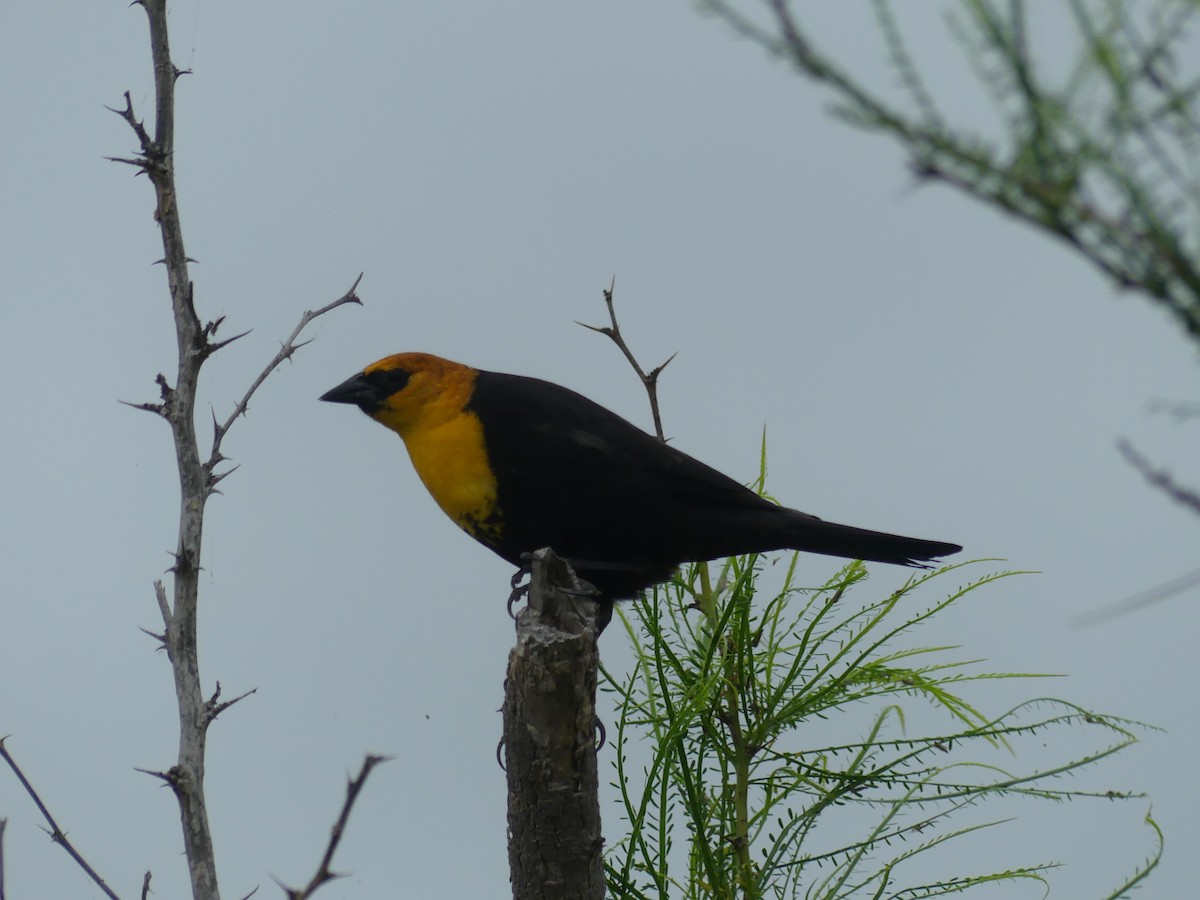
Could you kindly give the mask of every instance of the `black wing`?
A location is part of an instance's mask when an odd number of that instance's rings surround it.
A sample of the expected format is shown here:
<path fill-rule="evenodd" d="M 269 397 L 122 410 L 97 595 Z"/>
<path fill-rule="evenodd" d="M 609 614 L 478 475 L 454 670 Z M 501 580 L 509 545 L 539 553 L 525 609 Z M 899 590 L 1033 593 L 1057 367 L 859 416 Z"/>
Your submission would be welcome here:
<path fill-rule="evenodd" d="M 582 395 L 546 381 L 481 371 L 470 406 L 482 421 L 490 461 L 498 483 L 498 502 L 504 518 L 504 538 L 498 552 L 515 562 L 521 553 L 547 545 L 574 562 L 579 573 L 616 597 L 665 579 L 679 563 L 775 549 L 791 549 L 910 565 L 961 550 L 957 545 L 904 537 L 826 522 L 814 516 L 771 503 L 729 477 L 657 439 Z"/>

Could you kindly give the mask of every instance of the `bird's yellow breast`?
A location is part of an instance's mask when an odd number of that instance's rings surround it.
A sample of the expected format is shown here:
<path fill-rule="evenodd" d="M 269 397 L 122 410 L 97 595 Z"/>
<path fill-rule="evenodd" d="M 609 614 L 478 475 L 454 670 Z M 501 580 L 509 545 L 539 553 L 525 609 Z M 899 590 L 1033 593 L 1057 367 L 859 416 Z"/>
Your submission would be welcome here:
<path fill-rule="evenodd" d="M 428 427 L 417 426 L 407 429 L 403 437 L 415 470 L 429 492 L 444 512 L 463 529 L 486 543 L 499 537 L 502 521 L 497 503 L 496 478 L 488 462 L 482 424 L 474 413 L 464 412 L 448 420 Z"/>

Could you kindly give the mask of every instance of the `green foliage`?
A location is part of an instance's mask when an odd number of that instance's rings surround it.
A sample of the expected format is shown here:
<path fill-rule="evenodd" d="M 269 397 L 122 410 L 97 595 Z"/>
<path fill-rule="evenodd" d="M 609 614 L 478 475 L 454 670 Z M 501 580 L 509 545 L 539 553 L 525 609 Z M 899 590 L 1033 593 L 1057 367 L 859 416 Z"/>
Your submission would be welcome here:
<path fill-rule="evenodd" d="M 929 898 L 998 882 L 1046 882 L 1052 862 L 906 882 L 914 860 L 943 846 L 1005 821 L 988 812 L 1000 798 L 1126 800 L 1142 795 L 1063 788 L 1059 779 L 1134 744 L 1140 723 L 1101 715 L 1052 697 L 1032 699 L 995 717 L 982 713 L 961 691 L 988 680 L 1044 677 L 976 671 L 977 661 L 956 659 L 954 647 L 919 645 L 915 634 L 930 620 L 1012 572 L 994 572 L 942 589 L 980 564 L 967 563 L 915 575 L 891 596 L 860 602 L 868 570 L 858 561 L 815 590 L 797 585 L 794 557 L 779 589 L 761 594 L 763 559 L 752 556 L 727 560 L 713 588 L 703 563 L 638 602 L 621 620 L 636 651 L 635 665 L 625 678 L 604 671 L 602 689 L 616 694 L 619 710 L 615 733 L 616 780 L 628 833 L 605 854 L 610 894 L 622 898 Z M 1086 747 L 1075 755 L 1010 769 L 1024 754 L 1045 756 L 1047 745 L 1079 747 L 1079 738 L 1065 739 L 1065 731 L 1082 732 Z M 1119 896 L 1157 865 L 1157 850 L 1113 896 Z"/>
<path fill-rule="evenodd" d="M 955 0 L 944 5 L 948 27 L 996 113 L 999 136 L 983 137 L 948 114 L 923 76 L 890 0 L 872 0 L 882 50 L 897 76 L 899 91 L 866 83 L 846 62 L 827 50 L 808 25 L 804 4 L 785 0 L 701 0 L 699 5 L 793 66 L 797 72 L 831 91 L 836 114 L 857 126 L 893 137 L 903 146 L 918 178 L 951 186 L 1056 237 L 1101 270 L 1120 288 L 1138 291 L 1169 312 L 1194 342 L 1200 343 L 1200 54 L 1194 33 L 1200 6 L 1196 0 L 1070 0 L 1065 4 L 1030 4 L 1017 0 Z M 1040 35 L 1029 19 L 1043 26 L 1058 15 L 1069 34 Z"/>

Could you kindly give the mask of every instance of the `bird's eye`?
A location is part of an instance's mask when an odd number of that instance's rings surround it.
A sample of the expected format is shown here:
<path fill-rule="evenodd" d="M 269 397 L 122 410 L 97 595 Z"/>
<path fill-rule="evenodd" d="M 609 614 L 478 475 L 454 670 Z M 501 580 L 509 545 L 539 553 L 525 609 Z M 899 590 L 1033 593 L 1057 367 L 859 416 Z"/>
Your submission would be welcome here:
<path fill-rule="evenodd" d="M 392 369 L 370 373 L 369 378 L 378 391 L 381 397 L 387 397 L 404 390 L 410 378 L 410 373 L 402 369 Z"/>

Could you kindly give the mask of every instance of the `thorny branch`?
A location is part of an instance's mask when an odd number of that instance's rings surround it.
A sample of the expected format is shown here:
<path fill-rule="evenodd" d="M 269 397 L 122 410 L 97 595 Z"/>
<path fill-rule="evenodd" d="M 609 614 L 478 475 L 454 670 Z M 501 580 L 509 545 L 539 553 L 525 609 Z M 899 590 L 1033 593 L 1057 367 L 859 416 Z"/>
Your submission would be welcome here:
<path fill-rule="evenodd" d="M 258 389 L 274 370 L 286 360 L 290 360 L 297 350 L 311 342 L 311 339 L 296 344 L 296 339 L 312 321 L 341 306 L 351 303 L 361 305 L 361 301 L 355 292 L 364 275 L 360 273 L 346 293 L 331 303 L 314 311 L 306 311 L 293 331 L 283 343 L 279 351 L 255 379 L 224 423 L 217 424 L 214 418 L 214 433 L 212 450 L 207 464 L 210 472 L 214 466 L 224 459 L 220 452 L 221 443 L 238 417 L 246 414 L 250 400 Z M 214 485 L 228 474 L 212 475 Z M 239 335 L 217 346 L 222 346 L 243 335 Z"/>
<path fill-rule="evenodd" d="M 392 760 L 391 756 L 369 755 L 365 757 L 358 775 L 348 781 L 346 797 L 339 815 L 331 830 L 330 837 L 323 856 L 316 872 L 305 887 L 298 889 L 289 888 L 280 883 L 288 900 L 308 900 L 320 887 L 343 875 L 332 871 L 330 867 L 356 801 L 370 773 L 378 764 Z"/>
<path fill-rule="evenodd" d="M 155 581 L 154 593 L 165 628 L 160 639 L 172 666 L 179 721 L 178 759 L 166 772 L 149 772 L 170 785 L 179 805 L 184 846 L 194 900 L 220 900 L 214 850 L 204 793 L 206 731 L 217 715 L 248 694 L 219 703 L 219 690 L 207 699 L 202 688 L 197 642 L 199 581 L 205 503 L 216 491 L 216 485 L 231 472 L 215 473 L 214 468 L 222 461 L 221 444 L 236 418 L 244 414 L 254 393 L 270 374 L 303 345 L 295 340 L 312 320 L 344 304 L 360 302 L 354 292 L 362 275 L 344 296 L 319 310 L 305 313 L 296 329 L 252 384 L 224 423 L 213 420 L 213 445 L 207 460 L 201 457 L 196 433 L 195 408 L 200 369 L 208 358 L 243 335 L 216 340 L 223 316 L 203 325 L 196 311 L 194 286 L 185 249 L 174 170 L 174 87 L 181 72 L 171 61 L 166 0 L 134 0 L 147 14 L 154 73 L 155 103 L 153 135 L 139 120 L 127 91 L 123 109 L 113 109 L 133 131 L 139 146 L 135 158 L 116 158 L 117 162 L 135 166 L 148 177 L 155 191 L 155 219 L 159 224 L 177 346 L 177 369 L 173 385 L 161 372 L 156 379 L 160 393 L 159 402 L 129 404 L 162 417 L 172 429 L 180 491 L 178 538 L 171 573 L 172 598 L 161 581 Z"/>
<path fill-rule="evenodd" d="M 615 275 L 609 287 L 603 291 L 604 298 L 609 314 L 611 324 L 607 326 L 594 326 L 579 322 L 577 324 L 608 337 L 617 345 L 631 365 L 642 382 L 649 399 L 656 435 L 662 441 L 666 441 L 661 419 L 657 394 L 657 381 L 660 374 L 673 360 L 678 353 L 673 354 L 665 361 L 647 373 L 638 362 L 622 336 L 615 312 L 613 297 L 615 286 Z"/>
<path fill-rule="evenodd" d="M 5 761 L 28 794 L 49 826 L 47 831 L 53 843 L 58 843 L 110 900 L 119 900 L 118 896 L 109 887 L 104 880 L 81 855 L 69 840 L 66 833 L 62 830 L 36 790 L 25 775 L 7 748 L 5 742 L 8 738 L 0 738 L 0 757 Z M 0 856 L 0 900 L 3 898 L 3 873 L 2 856 Z M 3 832 L 2 820 L 0 820 L 0 838 Z"/>

